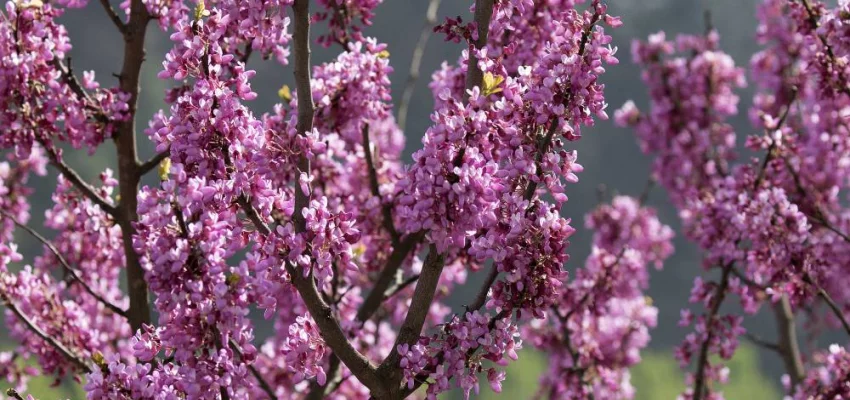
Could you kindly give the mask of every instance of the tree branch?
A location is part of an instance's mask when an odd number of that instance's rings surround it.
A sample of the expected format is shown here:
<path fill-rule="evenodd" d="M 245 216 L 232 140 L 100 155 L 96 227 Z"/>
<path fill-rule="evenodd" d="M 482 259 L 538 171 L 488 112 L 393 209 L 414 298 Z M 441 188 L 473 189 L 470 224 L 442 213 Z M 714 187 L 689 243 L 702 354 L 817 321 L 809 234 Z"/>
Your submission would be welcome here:
<path fill-rule="evenodd" d="M 423 57 L 427 44 L 432 33 L 432 28 L 436 23 L 437 13 L 441 0 L 430 0 L 426 15 L 425 22 L 412 56 L 409 72 L 402 98 L 398 110 L 398 125 L 401 130 L 405 132 L 408 112 L 417 81 L 420 75 L 420 70 Z"/>
<path fill-rule="evenodd" d="M 491 287 L 495 281 L 497 277 L 499 272 L 497 267 L 494 263 L 491 268 L 475 299 L 472 304 L 466 307 L 466 311 L 469 312 L 480 310 L 486 302 L 487 296 Z"/>
<path fill-rule="evenodd" d="M 399 346 L 403 344 L 412 345 L 420 336 L 425 321 L 431 306 L 444 264 L 445 255 L 438 252 L 436 245 L 431 244 L 429 253 L 423 265 L 407 315 L 398 333 L 396 340 L 390 353 L 378 368 L 378 373 L 383 377 L 387 377 L 392 384 L 391 390 L 399 390 L 397 382 L 400 382 L 400 371 L 398 365 L 400 358 L 398 351 Z"/>
<path fill-rule="evenodd" d="M 850 324 L 847 320 L 843 314 L 842 310 L 838 306 L 831 297 L 822 287 L 810 280 L 810 281 L 815 287 L 817 291 L 818 296 L 822 298 L 827 304 L 834 314 L 840 321 L 846 333 L 850 334 Z"/>
<path fill-rule="evenodd" d="M 383 219 L 383 226 L 391 238 L 394 247 L 398 246 L 399 238 L 399 234 L 395 228 L 393 222 L 391 204 L 385 204 L 381 195 L 378 181 L 377 174 L 372 155 L 371 144 L 369 134 L 369 127 L 366 123 L 362 130 L 362 142 L 365 160 L 367 164 L 370 186 L 373 196 L 377 198 L 381 204 Z"/>
<path fill-rule="evenodd" d="M 51 148 L 46 142 L 38 141 L 46 151 L 51 162 L 65 179 L 66 179 L 86 197 L 96 204 L 108 214 L 117 220 L 119 216 L 117 212 L 117 208 L 111 204 L 97 193 L 95 189 L 81 178 L 78 173 L 63 161 L 58 154 L 56 150 Z"/>
<path fill-rule="evenodd" d="M 332 309 L 322 300 L 311 274 L 306 277 L 287 262 L 286 267 L 293 285 L 297 289 L 310 313 L 317 325 L 325 342 L 330 346 L 334 353 L 352 372 L 361 382 L 375 393 L 384 393 L 384 383 L 377 376 L 375 367 L 351 345 L 332 313 Z M 304 135 L 313 129 L 314 107 L 310 82 L 310 23 L 309 0 L 295 0 L 293 7 L 294 30 L 293 34 L 294 70 L 297 97 L 297 118 L 296 127 L 298 135 Z M 309 205 L 309 194 L 302 191 L 299 183 L 295 183 L 295 208 L 293 217 L 296 233 L 306 233 L 306 221 L 302 211 Z M 299 158 L 297 165 L 301 174 L 310 174 L 310 161 L 303 153 Z"/>
<path fill-rule="evenodd" d="M 83 360 L 72 352 L 57 340 L 43 331 L 31 320 L 9 299 L 5 293 L 0 293 L 0 297 L 4 302 L 5 306 L 14 314 L 34 333 L 41 339 L 49 344 L 53 347 L 64 357 L 78 368 L 86 373 L 90 373 L 91 369 Z"/>
<path fill-rule="evenodd" d="M 367 321 L 379 308 L 386 297 L 386 292 L 392 283 L 396 274 L 400 267 L 424 236 L 421 232 L 410 235 L 401 242 L 393 251 L 388 259 L 386 264 L 374 286 L 358 310 L 356 320 L 363 322 Z"/>
<path fill-rule="evenodd" d="M 697 363 L 697 371 L 695 375 L 694 392 L 694 400 L 702 400 L 705 395 L 705 369 L 708 363 L 708 355 L 709 347 L 714 335 L 714 330 L 712 326 L 726 295 L 726 291 L 729 281 L 729 277 L 733 267 L 733 263 L 731 262 L 724 267 L 720 283 L 717 288 L 709 311 L 706 324 L 707 336 L 701 346 Z"/>
<path fill-rule="evenodd" d="M 78 284 L 82 286 L 84 290 L 110 310 L 116 314 L 126 317 L 126 312 L 103 297 L 95 292 L 79 275 L 75 269 L 70 266 L 66 259 L 62 256 L 54 245 L 43 236 L 32 228 L 20 222 L 5 210 L 0 210 L 0 214 L 10 219 L 13 223 L 33 236 L 51 251 L 65 270 Z"/>
<path fill-rule="evenodd" d="M 286 268 L 292 282 L 300 294 L 306 306 L 317 325 L 323 338 L 333 352 L 352 372 L 363 384 L 376 393 L 382 393 L 384 383 L 379 379 L 375 368 L 368 359 L 356 350 L 348 340 L 334 316 L 331 308 L 321 298 L 315 285 L 312 275 L 305 277 L 302 272 L 297 270 L 290 264 L 286 262 Z"/>
<path fill-rule="evenodd" d="M 127 30 L 127 26 L 121 19 L 118 15 L 115 10 L 109 2 L 109 0 L 100 0 L 100 2 L 111 21 L 122 34 L 126 34 Z"/>
<path fill-rule="evenodd" d="M 312 98 L 310 62 L 310 25 L 309 0 L 295 0 L 293 5 L 294 15 L 294 27 L 292 48 L 294 53 L 294 73 L 297 97 L 297 116 L 296 129 L 298 135 L 305 135 L 313 129 L 313 121 L 315 110 Z M 306 231 L 306 222 L 302 212 L 308 206 L 310 193 L 304 193 L 297 181 L 295 187 L 295 211 L 293 215 L 296 231 L 300 233 Z M 298 159 L 297 166 L 300 173 L 310 175 L 310 161 L 303 153 Z"/>
<path fill-rule="evenodd" d="M 758 346 L 775 352 L 782 355 L 782 351 L 779 345 L 775 343 L 769 342 L 748 332 L 744 334 L 745 338 L 754 344 Z"/>
<path fill-rule="evenodd" d="M 488 38 L 490 20 L 492 16 L 494 5 L 494 0 L 475 0 L 474 20 L 476 25 L 478 36 L 477 40 L 473 43 L 475 49 L 480 49 L 486 46 Z M 463 94 L 463 101 L 466 102 L 469 97 L 468 91 L 481 84 L 483 77 L 483 73 L 478 65 L 478 60 L 474 50 L 470 49 L 468 56 L 468 61 L 465 90 Z"/>
<path fill-rule="evenodd" d="M 777 322 L 777 327 L 779 335 L 779 341 L 776 347 L 780 354 L 785 365 L 785 369 L 791 379 L 792 389 L 798 385 L 805 377 L 805 370 L 803 364 L 797 339 L 796 326 L 794 320 L 794 314 L 787 296 L 783 295 L 779 303 L 774 304 L 773 307 Z"/>
<path fill-rule="evenodd" d="M 138 165 L 139 173 L 141 175 L 145 175 L 155 168 L 166 158 L 170 155 L 170 150 L 166 148 L 166 150 L 153 156 L 152 158 Z"/>
<path fill-rule="evenodd" d="M 263 390 L 272 400 L 276 400 L 277 398 L 274 391 L 266 380 L 262 376 L 257 369 L 253 365 L 246 362 L 245 364 L 249 370 L 258 382 L 258 383 Z M 229 342 L 229 343 L 234 352 L 238 355 L 240 359 L 245 360 L 245 358 L 238 344 L 232 339 Z"/>
<path fill-rule="evenodd" d="M 420 274 L 416 274 L 411 276 L 403 281 L 395 285 L 387 290 L 384 296 L 385 299 L 393 297 L 396 294 L 408 287 L 419 279 Z"/>
<path fill-rule="evenodd" d="M 146 29 L 151 17 L 143 0 L 132 0 L 130 4 L 130 17 L 123 34 L 125 43 L 122 67 L 119 80 L 120 89 L 130 95 L 127 104 L 130 117 L 123 121 L 117 122 L 117 128 L 113 138 L 117 150 L 119 190 L 121 200 L 117 211 L 119 215 L 118 221 L 122 229 L 123 246 L 127 265 L 127 278 L 130 306 L 127 314 L 132 330 L 136 331 L 151 321 L 148 287 L 139 259 L 133 245 L 134 224 L 138 219 L 137 211 L 138 205 L 138 188 L 141 175 L 137 155 L 135 122 L 140 90 L 140 79 L 141 67 L 145 58 L 145 43 Z"/>

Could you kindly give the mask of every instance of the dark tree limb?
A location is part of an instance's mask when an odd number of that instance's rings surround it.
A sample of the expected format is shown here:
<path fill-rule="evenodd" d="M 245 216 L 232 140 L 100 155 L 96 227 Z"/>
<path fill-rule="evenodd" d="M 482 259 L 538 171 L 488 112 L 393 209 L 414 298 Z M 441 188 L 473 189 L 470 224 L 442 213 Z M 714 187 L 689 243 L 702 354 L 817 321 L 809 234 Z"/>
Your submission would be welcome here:
<path fill-rule="evenodd" d="M 312 275 L 305 275 L 287 262 L 286 267 L 292 283 L 300 294 L 306 306 L 317 325 L 323 338 L 333 352 L 352 372 L 363 384 L 377 394 L 383 393 L 384 382 L 379 379 L 374 366 L 353 347 L 342 330 L 329 305 L 321 298 Z M 309 0 L 295 0 L 293 7 L 294 30 L 292 47 L 294 54 L 294 71 L 297 96 L 297 113 L 296 130 L 299 135 L 304 135 L 313 129 L 313 119 L 315 111 L 310 83 L 310 23 Z M 301 190 L 300 185 L 297 181 L 295 187 L 295 209 L 293 217 L 296 233 L 306 233 L 306 221 L 302 211 L 309 206 L 310 194 Z M 299 158 L 297 166 L 301 174 L 310 174 L 310 161 L 303 153 Z"/>
<path fill-rule="evenodd" d="M 158 167 L 161 162 L 170 155 L 170 152 L 167 148 L 166 150 L 153 156 L 152 158 L 144 162 L 139 164 L 139 174 L 145 175 L 154 169 Z"/>
<path fill-rule="evenodd" d="M 0 297 L 3 301 L 5 306 L 23 322 L 27 327 L 31 331 L 42 340 L 46 342 L 77 368 L 88 374 L 92 371 L 88 364 L 81 358 L 66 347 L 55 338 L 49 335 L 42 330 L 30 319 L 9 299 L 5 293 L 0 293 Z"/>
<path fill-rule="evenodd" d="M 22 223 L 16 219 L 9 213 L 0 209 L 0 214 L 13 221 L 15 225 L 24 230 L 39 241 L 51 251 L 57 259 L 63 268 L 84 290 L 101 303 L 109 310 L 118 315 L 126 317 L 126 312 L 97 293 L 81 278 L 76 270 L 70 266 L 66 259 L 62 256 L 56 247 L 42 235 L 27 225 Z"/>
<path fill-rule="evenodd" d="M 399 234 L 395 228 L 393 222 L 391 204 L 384 204 L 380 191 L 376 168 L 374 164 L 369 133 L 369 127 L 366 123 L 362 130 L 362 143 L 364 151 L 364 155 L 367 166 L 370 184 L 370 188 L 374 197 L 378 199 L 381 204 L 383 225 L 384 228 L 390 236 L 394 247 L 398 246 L 399 242 Z"/>
<path fill-rule="evenodd" d="M 488 38 L 490 21 L 492 16 L 495 0 L 476 0 L 475 4 L 474 19 L 476 26 L 478 37 L 473 44 L 476 49 L 480 49 L 486 46 Z M 468 91 L 477 86 L 480 86 L 483 78 L 483 73 L 479 67 L 477 55 L 470 49 L 469 53 L 465 89 L 463 96 L 464 103 L 468 100 L 469 96 Z"/>
<path fill-rule="evenodd" d="M 274 391 L 266 380 L 262 376 L 259 372 L 254 366 L 254 365 L 246 362 L 245 364 L 251 373 L 257 381 L 263 391 L 268 395 L 270 399 L 274 400 L 278 399 L 277 398 Z M 229 343 L 234 352 L 238 355 L 240 359 L 244 360 L 245 358 L 240 347 L 235 341 L 231 339 Z"/>
<path fill-rule="evenodd" d="M 109 0 L 100 0 L 101 5 L 108 16 L 117 29 L 123 34 L 125 34 L 127 30 L 127 25 L 123 22 L 119 16 L 116 11 L 109 2 Z"/>
<path fill-rule="evenodd" d="M 797 386 L 805 377 L 805 371 L 797 338 L 796 327 L 794 320 L 794 314 L 787 296 L 783 295 L 780 301 L 772 306 L 776 317 L 779 340 L 777 344 L 777 349 L 782 357 L 785 369 L 791 380 L 792 388 Z"/>
<path fill-rule="evenodd" d="M 480 310 L 486 302 L 487 296 L 489 292 L 490 288 L 494 283 L 497 277 L 499 272 L 497 267 L 494 263 L 491 268 L 484 282 L 479 290 L 477 295 L 472 304 L 466 306 L 466 311 L 469 312 Z"/>
<path fill-rule="evenodd" d="M 117 208 L 109 203 L 108 201 L 98 194 L 96 190 L 89 184 L 83 180 L 77 172 L 63 161 L 55 149 L 53 149 L 46 143 L 40 141 L 40 143 L 47 153 L 52 165 L 54 165 L 62 176 L 66 179 L 87 198 L 96 204 L 108 214 L 116 218 L 119 216 Z"/>
<path fill-rule="evenodd" d="M 429 253 L 423 265 L 407 315 L 398 333 L 396 340 L 390 353 L 377 369 L 380 376 L 393 384 L 391 389 L 395 391 L 399 390 L 398 383 L 401 379 L 399 366 L 400 356 L 398 351 L 399 346 L 403 344 L 410 345 L 416 342 L 419 338 L 430 308 L 444 265 L 445 255 L 437 251 L 436 245 L 431 244 Z"/>
<path fill-rule="evenodd" d="M 140 81 L 141 67 L 145 58 L 145 39 L 147 26 L 151 18 L 146 5 L 140 0 L 132 0 L 130 4 L 130 16 L 123 32 L 125 46 L 119 82 L 120 89 L 129 95 L 128 105 L 130 118 L 116 123 L 117 128 L 113 137 L 117 150 L 120 203 L 117 211 L 119 224 L 122 229 L 123 244 L 127 266 L 128 293 L 130 298 L 130 306 L 127 314 L 133 332 L 139 330 L 143 325 L 151 322 L 148 287 L 138 256 L 133 245 L 134 224 L 138 219 L 137 211 L 138 203 L 138 188 L 141 175 L 137 155 L 136 132 L 135 124 L 140 90 Z"/>

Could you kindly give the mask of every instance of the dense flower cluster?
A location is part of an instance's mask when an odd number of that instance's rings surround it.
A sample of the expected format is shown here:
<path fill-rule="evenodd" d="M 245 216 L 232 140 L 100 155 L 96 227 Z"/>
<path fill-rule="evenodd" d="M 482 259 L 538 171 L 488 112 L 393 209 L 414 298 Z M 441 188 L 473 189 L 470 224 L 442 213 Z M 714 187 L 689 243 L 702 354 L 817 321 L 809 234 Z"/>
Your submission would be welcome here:
<path fill-rule="evenodd" d="M 735 67 L 730 57 L 717 50 L 718 36 L 713 30 L 704 37 L 681 36 L 674 42 L 667 41 L 663 33 L 651 36 L 646 43 L 636 43 L 633 49 L 634 60 L 645 67 L 643 77 L 650 89 L 651 110 L 643 114 L 630 102 L 615 115 L 620 124 L 634 127 L 644 152 L 656 154 L 653 175 L 668 191 L 682 218 L 686 235 L 705 251 L 704 265 L 721 270 L 719 282 L 696 278 L 690 302 L 703 304 L 707 311 L 699 317 L 684 309 L 680 326 L 695 326 L 676 353 L 683 366 L 694 363 L 697 372 L 690 376 L 685 398 L 720 398 L 721 394 L 710 381 L 724 382 L 730 371 L 709 359 L 711 353 L 730 359 L 744 331 L 742 316 L 721 314 L 720 307 L 728 293 L 738 295 L 746 313 L 754 314 L 767 299 L 782 321 L 790 318 L 782 305 L 789 301 L 795 310 L 823 305 L 822 299 L 847 307 L 846 280 L 847 253 L 850 249 L 846 208 L 842 206 L 840 192 L 847 187 L 848 106 L 850 95 L 847 84 L 846 47 L 835 37 L 846 29 L 846 1 L 831 9 L 819 1 L 793 2 L 766 0 L 759 7 L 758 39 L 766 48 L 751 58 L 752 77 L 758 88 L 749 117 L 754 126 L 765 134 L 747 137 L 747 148 L 765 155 L 735 165 L 735 133 L 725 119 L 737 112 L 738 99 L 733 90 L 744 83 L 742 70 Z M 808 384 L 797 387 L 801 398 L 841 398 Z M 822 307 L 828 321 L 845 320 L 842 308 Z M 800 384 L 802 371 L 792 365 L 788 369 L 791 386 Z"/>
<path fill-rule="evenodd" d="M 37 3 L 11 1 L 6 3 L 0 26 L 0 93 L 0 122 L 5 132 L 0 138 L 0 144 L 4 148 L 12 148 L 19 157 L 25 160 L 36 142 L 53 154 L 59 151 L 53 148 L 53 140 L 57 139 L 69 143 L 76 148 L 85 147 L 91 152 L 107 138 L 111 136 L 114 122 L 127 118 L 127 95 L 116 89 L 102 90 L 94 79 L 94 72 L 88 72 L 82 82 L 76 80 L 64 58 L 71 48 L 66 29 L 55 21 L 64 11 L 49 4 L 33 6 Z"/>
<path fill-rule="evenodd" d="M 307 0 L 252 1 L 125 0 L 115 11 L 108 1 L 99 2 L 125 40 L 124 64 L 116 87 L 102 87 L 90 71 L 78 78 L 65 57 L 72 46 L 58 19 L 66 9 L 96 6 L 84 0 L 14 0 L 0 14 L 0 161 L 0 297 L 6 306 L 5 323 L 16 347 L 0 354 L 0 375 L 22 393 L 31 375 L 77 378 L 91 399 L 402 398 L 421 394 L 431 399 L 457 387 L 468 397 L 481 391 L 481 378 L 497 393 L 507 378 L 505 368 L 527 344 L 550 354 L 550 367 L 541 380 L 540 397 L 618 399 L 634 397 L 628 369 L 639 361 L 659 312 L 645 293 L 651 267 L 660 268 L 672 252 L 672 230 L 637 199 L 620 195 L 586 215 L 585 227 L 594 232 L 592 252 L 581 268 L 567 274 L 572 220 L 561 213 L 582 168 L 572 144 L 598 119 L 608 119 L 601 76 L 619 60 L 606 29 L 622 25 L 601 0 L 476 0 L 473 19 L 448 19 L 434 31 L 465 46 L 455 64 L 445 63 L 429 83 L 435 100 L 430 124 L 410 165 L 401 163 L 404 137 L 393 116 L 388 46 L 364 34 L 381 0 L 320 0 L 312 14 Z M 850 184 L 849 2 L 765 0 L 759 9 L 758 39 L 765 47 L 749 63 L 758 90 L 748 117 L 760 133 L 746 138 L 746 148 L 765 156 L 737 163 L 736 134 L 727 120 L 739 111 L 736 90 L 745 84 L 744 71 L 720 50 L 717 32 L 668 40 L 662 32 L 632 48 L 652 98 L 648 114 L 631 102 L 615 113 L 617 123 L 634 127 L 643 150 L 656 156 L 652 178 L 667 190 L 683 221 L 684 233 L 705 251 L 704 267 L 720 270 L 720 279 L 697 278 L 690 299 L 707 311 L 682 310 L 681 326 L 694 326 L 676 353 L 683 367 L 695 364 L 684 399 L 721 398 L 717 387 L 730 373 L 719 359 L 730 359 L 744 333 L 744 316 L 720 311 L 726 297 L 736 295 L 749 315 L 769 304 L 793 331 L 793 311 L 811 309 L 809 327 L 847 325 L 850 215 L 841 192 Z M 166 108 L 155 114 L 144 131 L 159 153 L 148 161 L 137 161 L 135 135 L 145 28 L 155 22 L 171 36 L 172 48 L 160 59 L 150 54 L 170 88 L 164 93 Z M 843 398 L 850 364 L 844 347 L 834 346 L 807 359 L 807 371 L 789 366 L 788 393 L 795 398 Z M 280 103 L 263 115 L 251 111 L 253 71 L 246 67 L 252 54 L 294 64 L 295 88 L 280 87 Z M 92 185 L 63 160 L 62 148 L 97 150 L 110 137 L 118 152 L 118 171 L 105 170 Z M 29 225 L 32 176 L 45 176 L 48 163 L 60 173 L 44 223 L 50 240 Z M 342 47 L 336 59 L 311 67 L 309 24 L 327 24 L 317 43 Z M 461 311 L 446 302 L 474 271 L 486 276 Z M 43 252 L 26 265 L 13 239 L 25 231 L 41 242 Z M 255 334 L 254 310 L 274 323 L 269 336 Z M 139 188 L 144 175 L 158 170 L 158 182 Z"/>
<path fill-rule="evenodd" d="M 641 207 L 636 199 L 619 195 L 609 204 L 601 205 L 587 216 L 586 226 L 594 231 L 593 249 L 584 266 L 577 273 L 550 312 L 555 315 L 546 323 L 534 323 L 526 332 L 534 345 L 550 354 L 549 372 L 542 379 L 540 393 L 553 398 L 576 399 L 592 398 L 611 399 L 633 398 L 634 390 L 629 379 L 628 368 L 640 361 L 639 351 L 649 343 L 648 330 L 656 325 L 657 310 L 643 292 L 649 285 L 648 267 L 653 264 L 657 269 L 672 252 L 672 230 L 659 222 L 653 210 Z"/>

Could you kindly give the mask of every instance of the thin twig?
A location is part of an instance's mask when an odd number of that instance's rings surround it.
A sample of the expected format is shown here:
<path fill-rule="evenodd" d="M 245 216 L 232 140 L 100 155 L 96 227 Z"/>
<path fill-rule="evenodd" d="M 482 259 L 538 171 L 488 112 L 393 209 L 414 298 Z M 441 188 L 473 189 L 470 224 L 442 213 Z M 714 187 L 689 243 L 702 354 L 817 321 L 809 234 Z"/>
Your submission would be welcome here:
<path fill-rule="evenodd" d="M 127 31 L 127 27 L 125 23 L 120 18 L 115 10 L 109 2 L 109 0 L 100 0 L 100 3 L 112 22 L 123 36 Z"/>
<path fill-rule="evenodd" d="M 473 303 L 466 307 L 466 312 L 477 311 L 481 309 L 486 302 L 487 298 L 490 288 L 495 281 L 497 277 L 499 272 L 497 267 L 494 263 L 491 268 L 484 282 L 479 290 L 477 295 Z"/>
<path fill-rule="evenodd" d="M 6 395 L 11 397 L 16 400 L 24 400 L 24 399 L 14 388 L 10 388 L 6 390 Z"/>
<path fill-rule="evenodd" d="M 850 334 L 850 325 L 841 310 L 831 297 L 823 288 L 813 281 L 809 280 L 812 285 L 816 288 L 818 296 L 822 298 L 827 304 L 837 318 L 841 323 L 846 333 Z"/>
<path fill-rule="evenodd" d="M 49 344 L 53 347 L 64 357 L 78 368 L 86 373 L 90 373 L 91 369 L 83 360 L 72 352 L 56 339 L 46 333 L 42 330 L 31 320 L 9 299 L 5 293 L 0 293 L 0 297 L 3 301 L 5 306 L 14 314 L 34 333 L 41 339 Z"/>
<path fill-rule="evenodd" d="M 394 247 L 399 244 L 399 234 L 393 224 L 391 204 L 385 204 L 381 195 L 377 174 L 373 159 L 368 124 L 364 124 L 362 131 L 362 142 L 365 160 L 367 164 L 370 186 L 373 195 L 381 203 L 383 226 L 390 236 Z"/>
<path fill-rule="evenodd" d="M 767 168 L 771 160 L 776 156 L 778 140 L 769 136 L 771 141 L 771 142 L 767 150 L 767 153 L 762 163 L 754 184 L 753 190 L 757 190 L 765 178 Z M 791 98 L 789 100 L 788 104 L 773 130 L 775 131 L 781 129 L 785 122 L 796 98 L 797 92 L 797 88 L 792 88 Z"/>
<path fill-rule="evenodd" d="M 260 386 L 263 390 L 271 399 L 276 400 L 277 398 L 274 391 L 266 380 L 262 376 L 252 363 L 244 363 L 258 382 Z M 245 358 L 238 344 L 232 339 L 230 339 L 230 346 L 239 357 L 240 359 L 245 360 Z"/>
<path fill-rule="evenodd" d="M 155 169 L 162 161 L 170 155 L 170 150 L 166 148 L 166 150 L 155 155 L 150 159 L 144 162 L 139 164 L 139 171 L 140 175 L 144 175 Z"/>
<path fill-rule="evenodd" d="M 396 274 L 403 263 L 422 240 L 424 236 L 421 232 L 410 235 L 401 242 L 398 247 L 394 248 L 372 289 L 358 310 L 355 319 L 361 322 L 367 321 L 380 307 L 386 297 L 385 293 L 391 285 Z"/>
<path fill-rule="evenodd" d="M 402 98 L 399 104 L 398 113 L 398 125 L 401 130 L 405 132 L 408 113 L 412 98 L 415 91 L 416 83 L 420 75 L 420 70 L 423 57 L 427 44 L 432 33 L 432 28 L 437 22 L 436 18 L 441 0 L 430 0 L 426 15 L 425 22 L 412 56 L 411 63 L 408 76 Z"/>
<path fill-rule="evenodd" d="M 385 299 L 393 297 L 395 295 L 417 281 L 421 274 L 415 274 L 387 290 L 384 296 Z"/>
<path fill-rule="evenodd" d="M 741 280 L 741 281 L 747 285 L 760 291 L 765 291 L 768 289 L 766 286 L 759 284 L 746 276 L 743 272 L 735 268 L 733 268 L 731 272 L 734 276 Z"/>
<path fill-rule="evenodd" d="M 769 342 L 751 333 L 748 332 L 744 334 L 745 338 L 754 344 L 760 347 L 782 354 L 782 352 L 779 345 L 775 343 Z"/>
<path fill-rule="evenodd" d="M 0 210 L 0 214 L 11 220 L 15 225 L 24 230 L 39 241 L 51 251 L 68 274 L 88 293 L 111 311 L 121 316 L 126 317 L 126 312 L 97 293 L 81 278 L 76 270 L 72 268 L 65 258 L 61 255 L 56 247 L 47 239 L 32 228 L 25 224 L 19 221 L 13 216 L 5 210 Z"/>
<path fill-rule="evenodd" d="M 478 59 L 475 50 L 483 48 L 487 43 L 489 31 L 489 26 L 494 7 L 494 0 L 475 0 L 474 23 L 475 21 L 478 37 L 469 50 L 465 88 L 463 95 L 463 101 L 466 102 L 469 97 L 469 91 L 475 87 L 480 86 L 483 78 L 483 73 L 478 64 Z"/>
<path fill-rule="evenodd" d="M 46 151 L 51 162 L 61 174 L 66 179 L 82 193 L 86 197 L 99 206 L 108 214 L 118 220 L 119 215 L 116 207 L 112 205 L 99 195 L 94 188 L 82 179 L 76 171 L 69 166 L 60 158 L 55 149 L 51 149 L 48 144 L 40 141 L 40 143 Z"/>
<path fill-rule="evenodd" d="M 779 335 L 779 340 L 777 347 L 785 365 L 785 369 L 791 380 L 792 388 L 796 387 L 805 377 L 805 369 L 803 363 L 797 338 L 796 327 L 794 319 L 794 314 L 787 295 L 783 295 L 780 301 L 773 306 L 777 322 L 777 327 Z"/>
<path fill-rule="evenodd" d="M 731 262 L 724 266 L 720 283 L 716 288 L 712 303 L 706 321 L 706 325 L 707 335 L 706 339 L 702 342 L 697 363 L 697 370 L 695 375 L 694 392 L 694 400 L 702 400 L 705 395 L 706 374 L 705 369 L 708 363 L 708 356 L 709 348 L 714 336 L 715 332 L 713 325 L 722 303 L 725 298 L 729 281 L 729 277 L 733 268 L 733 264 Z"/>

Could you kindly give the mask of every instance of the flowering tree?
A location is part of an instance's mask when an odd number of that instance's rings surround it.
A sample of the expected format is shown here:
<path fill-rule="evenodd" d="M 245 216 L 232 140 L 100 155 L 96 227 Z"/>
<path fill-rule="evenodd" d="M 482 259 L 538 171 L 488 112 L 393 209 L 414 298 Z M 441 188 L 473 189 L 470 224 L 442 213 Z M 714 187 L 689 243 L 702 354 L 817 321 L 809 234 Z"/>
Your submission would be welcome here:
<path fill-rule="evenodd" d="M 433 30 L 467 46 L 454 65 L 444 64 L 430 82 L 436 107 L 411 165 L 402 164 L 403 128 L 428 29 L 422 33 L 396 122 L 391 106 L 389 52 L 376 40 L 362 34 L 380 0 L 318 0 L 320 11 L 311 13 L 308 0 L 183 2 L 126 0 L 117 11 L 107 0 L 99 2 L 125 40 L 123 63 L 116 87 L 103 88 L 91 72 L 77 76 L 65 56 L 70 47 L 66 30 L 57 20 L 66 9 L 87 6 L 88 1 L 8 1 L 0 23 L 0 140 L 7 159 L 0 167 L 0 294 L 6 307 L 6 326 L 18 347 L 0 355 L 0 373 L 12 384 L 7 395 L 22 399 L 29 376 L 75 377 L 92 399 L 263 398 L 395 399 L 436 395 L 456 387 L 477 393 L 482 378 L 498 393 L 505 378 L 504 368 L 525 342 L 550 354 L 550 367 L 540 384 L 540 397 L 612 399 L 631 398 L 628 368 L 638 362 L 658 312 L 645 295 L 649 265 L 659 268 L 672 252 L 672 233 L 640 199 L 620 195 L 587 214 L 585 226 L 595 232 L 591 256 L 569 276 L 564 268 L 572 225 L 561 213 L 567 187 L 582 169 L 570 144 L 581 137 L 581 128 L 607 116 L 600 75 L 618 59 L 603 28 L 621 25 L 601 0 L 475 0 L 472 23 L 450 18 Z M 763 134 L 749 138 L 748 147 L 768 153 L 762 161 L 734 165 L 734 134 L 724 119 L 736 111 L 735 86 L 743 84 L 743 72 L 718 50 L 716 33 L 669 42 L 660 34 L 633 48 L 653 97 L 649 114 L 629 104 L 617 113 L 617 122 L 635 127 L 644 150 L 657 155 L 653 179 L 666 188 L 685 221 L 685 234 L 705 248 L 706 266 L 722 270 L 719 282 L 696 281 L 691 301 L 707 306 L 701 317 L 683 310 L 683 325 L 696 325 L 677 353 L 684 367 L 695 364 L 684 398 L 719 398 L 718 385 L 728 373 L 712 354 L 730 358 L 742 334 L 742 316 L 720 313 L 726 294 L 738 295 L 751 315 L 763 302 L 774 308 L 779 322 L 777 349 L 787 362 L 789 392 L 802 399 L 850 397 L 850 356 L 841 346 L 803 356 L 796 338 L 795 313 L 808 312 L 811 328 L 843 322 L 850 303 L 842 269 L 850 259 L 850 212 L 840 203 L 850 151 L 848 69 L 850 4 L 831 8 L 810 1 L 766 0 L 761 9 L 760 35 L 767 49 L 753 58 L 753 75 L 760 89 L 751 117 Z M 144 132 L 159 151 L 150 161 L 138 161 L 136 131 L 140 67 L 145 59 L 144 40 L 149 23 L 172 34 L 159 77 L 174 83 L 164 96 L 170 108 L 155 115 Z M 255 97 L 246 63 L 252 55 L 292 64 L 296 89 L 280 88 L 281 104 L 258 118 L 247 106 Z M 111 139 L 115 146 L 119 171 L 104 171 L 96 184 L 87 182 L 63 160 L 63 149 L 95 150 Z M 49 240 L 28 224 L 31 176 L 45 176 L 48 164 L 60 173 L 45 226 L 54 232 Z M 328 25 L 317 44 L 342 48 L 336 60 L 313 67 L 310 60 L 310 26 Z M 462 309 L 452 310 L 444 301 L 475 270 L 487 276 Z M 44 253 L 24 266 L 12 238 L 17 229 L 42 241 Z M 274 335 L 258 344 L 248 312 L 257 309 L 274 322 Z M 142 176 L 158 171 L 159 185 L 139 187 Z M 430 0 L 428 20 L 432 25 L 439 0 Z"/>

